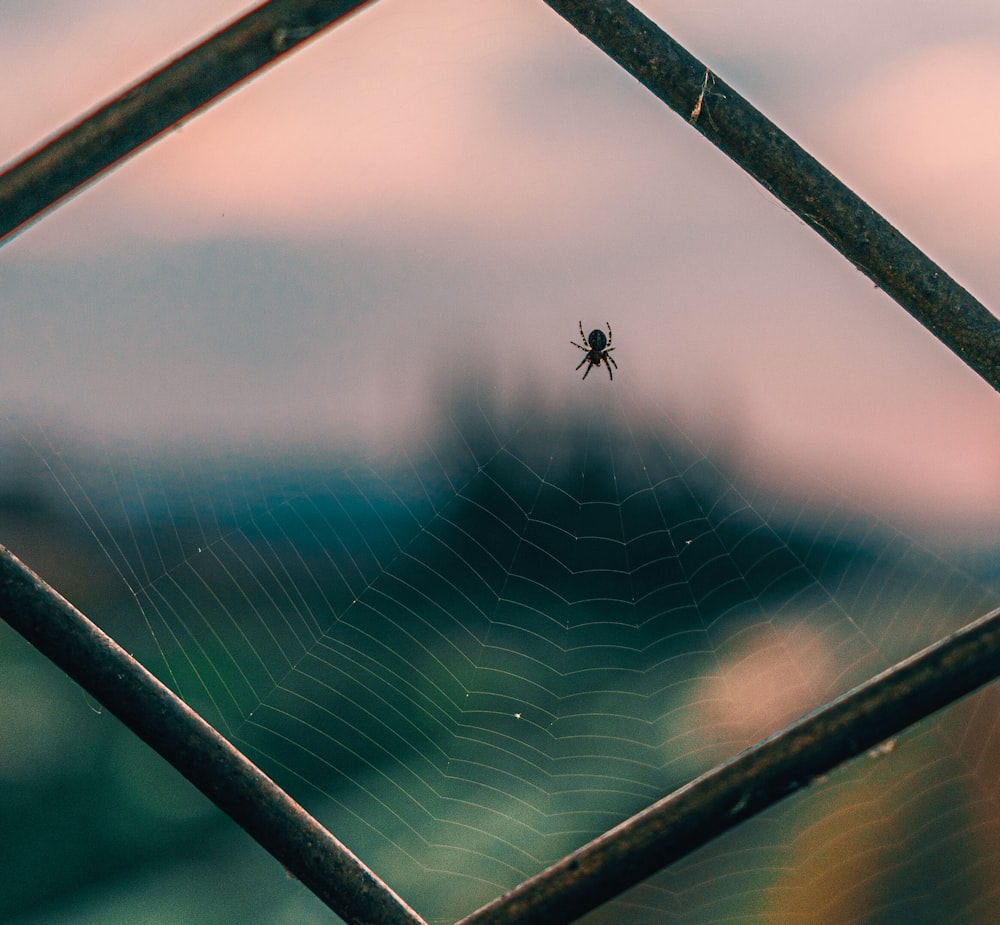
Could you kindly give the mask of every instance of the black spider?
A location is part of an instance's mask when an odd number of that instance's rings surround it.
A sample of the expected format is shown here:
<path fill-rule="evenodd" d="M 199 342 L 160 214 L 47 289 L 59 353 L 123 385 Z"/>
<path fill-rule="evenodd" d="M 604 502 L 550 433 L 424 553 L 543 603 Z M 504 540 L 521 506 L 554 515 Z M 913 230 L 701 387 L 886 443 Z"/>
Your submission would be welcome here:
<path fill-rule="evenodd" d="M 582 378 L 585 379 L 591 368 L 598 366 L 604 361 L 611 380 L 613 380 L 612 366 L 617 369 L 617 364 L 610 354 L 615 348 L 611 347 L 612 331 L 609 323 L 607 323 L 608 334 L 606 338 L 604 334 L 599 328 L 593 330 L 585 337 L 582 326 L 582 322 L 579 322 L 580 335 L 586 346 L 571 341 L 572 345 L 584 351 L 585 355 L 576 368 L 577 370 L 587 362 L 587 367 Z"/>

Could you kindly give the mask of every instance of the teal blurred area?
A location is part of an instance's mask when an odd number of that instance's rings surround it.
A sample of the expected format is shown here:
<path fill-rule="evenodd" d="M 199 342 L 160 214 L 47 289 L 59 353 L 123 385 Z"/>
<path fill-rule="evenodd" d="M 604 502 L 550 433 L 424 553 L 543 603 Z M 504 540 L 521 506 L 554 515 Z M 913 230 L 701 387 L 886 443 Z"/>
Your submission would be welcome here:
<path fill-rule="evenodd" d="M 332 916 L 318 900 L 282 873 L 282 868 L 164 761 L 4 624 L 0 624 L 0 833 L 0 864 L 5 873 L 0 884 L 0 920 L 13 925 L 128 922 L 158 923 L 329 922 Z"/>
<path fill-rule="evenodd" d="M 255 760 L 431 921 L 452 921 L 750 743 L 987 609 L 999 577 L 990 550 L 961 553 L 958 567 L 914 538 L 848 507 L 822 509 L 760 493 L 677 434 L 637 429 L 611 406 L 589 419 L 502 414 L 481 396 L 456 405 L 405 454 L 370 459 L 215 448 L 214 453 L 144 456 L 128 446 L 100 448 L 31 433 L 2 490 L 4 541 Z M 323 915 L 318 903 L 102 708 L 6 628 L 2 640 L 0 767 L 3 883 L 0 917 L 13 923 L 124 921 L 302 922 Z M 861 761 L 728 836 L 593 917 L 641 921 L 653 912 L 691 922 L 796 920 L 789 897 L 808 892 L 814 857 L 837 850 L 846 920 L 879 921 L 860 912 L 876 901 L 897 912 L 920 895 L 939 918 L 978 923 L 977 827 L 971 811 L 984 787 L 956 740 L 983 721 L 967 709 L 911 731 L 882 763 Z M 932 858 L 957 844 L 970 860 L 935 886 Z M 875 808 L 841 830 L 826 821 L 847 812 L 862 792 Z M 854 870 L 851 839 L 883 858 L 877 870 Z M 909 790 L 884 774 L 889 764 L 911 781 Z"/>

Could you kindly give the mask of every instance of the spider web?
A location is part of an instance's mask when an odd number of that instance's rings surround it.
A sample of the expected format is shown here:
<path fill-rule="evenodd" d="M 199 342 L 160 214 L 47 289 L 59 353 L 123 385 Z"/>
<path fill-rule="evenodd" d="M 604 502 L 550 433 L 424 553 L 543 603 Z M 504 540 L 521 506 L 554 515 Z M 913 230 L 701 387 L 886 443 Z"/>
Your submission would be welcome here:
<path fill-rule="evenodd" d="M 628 411 L 626 387 L 599 382 L 569 413 L 550 416 L 499 410 L 482 382 L 402 452 L 366 460 L 229 455 L 148 459 L 112 452 L 90 471 L 49 444 L 42 455 L 135 597 L 98 618 L 174 689 L 271 774 L 432 922 L 467 913 L 717 762 L 989 608 L 989 584 L 934 555 L 904 533 L 842 505 L 832 513 L 739 484 L 664 415 L 655 422 Z M 712 921 L 771 895 L 777 908 L 806 889 L 788 870 L 794 856 L 829 850 L 842 830 L 782 807 L 769 815 L 779 835 L 755 822 L 627 896 L 613 915 L 682 911 L 692 921 Z M 882 784 L 833 782 L 808 799 L 842 808 L 865 786 L 890 818 L 905 786 L 882 779 Z M 887 764 L 925 775 L 954 743 L 930 733 Z M 895 914 L 924 883 L 900 869 L 897 857 L 879 874 Z M 933 829 L 943 843 L 957 832 L 938 818 Z M 848 895 L 870 891 L 853 870 Z M 711 885 L 691 900 L 691 879 Z M 964 783 L 948 778 L 953 797 Z"/>

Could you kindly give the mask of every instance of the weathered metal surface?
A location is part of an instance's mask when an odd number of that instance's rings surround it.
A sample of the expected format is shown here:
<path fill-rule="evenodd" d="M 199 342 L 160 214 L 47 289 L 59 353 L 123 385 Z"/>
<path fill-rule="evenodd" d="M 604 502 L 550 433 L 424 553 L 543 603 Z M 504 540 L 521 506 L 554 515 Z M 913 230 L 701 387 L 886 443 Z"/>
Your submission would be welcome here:
<path fill-rule="evenodd" d="M 347 922 L 368 925 L 422 925 L 422 919 L 352 853 L 230 743 L 104 633 L 6 549 L 0 545 L 0 616 L 170 763 L 263 846 L 290 872 Z"/>
<path fill-rule="evenodd" d="M 374 0 L 275 0 L 261 5 L 126 90 L 21 159 L 0 175 L 0 244 L 53 207 L 156 138 L 322 30 Z"/>

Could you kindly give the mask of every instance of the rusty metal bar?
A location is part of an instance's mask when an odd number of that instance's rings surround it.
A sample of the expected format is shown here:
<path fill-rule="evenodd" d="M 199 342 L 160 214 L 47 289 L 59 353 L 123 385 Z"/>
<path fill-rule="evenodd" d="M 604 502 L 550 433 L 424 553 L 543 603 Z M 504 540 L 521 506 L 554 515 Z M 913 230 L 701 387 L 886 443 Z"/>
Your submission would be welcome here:
<path fill-rule="evenodd" d="M 837 767 L 1000 676 L 1000 611 L 999 607 L 959 631 L 903 661 L 770 738 L 687 784 L 462 920 L 458 925 L 561 925 L 579 917 Z"/>
<path fill-rule="evenodd" d="M 0 245 L 53 207 L 162 134 L 332 24 L 375 0 L 272 0 L 256 8 L 151 74 L 16 162 L 0 176 Z"/>
<path fill-rule="evenodd" d="M 422 919 L 352 853 L 212 727 L 4 547 L 0 545 L 0 617 L 91 694 L 221 808 L 346 922 L 373 925 L 423 925 Z"/>
<path fill-rule="evenodd" d="M 873 209 L 735 91 L 626 0 L 544 0 L 551 7 L 687 121 L 807 223 L 994 387 L 1000 391 L 1000 321 Z"/>

